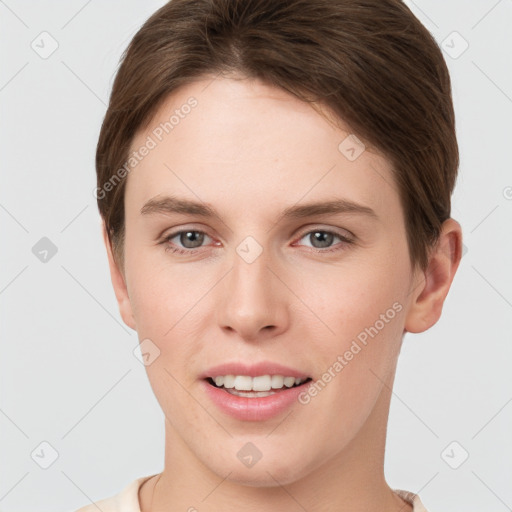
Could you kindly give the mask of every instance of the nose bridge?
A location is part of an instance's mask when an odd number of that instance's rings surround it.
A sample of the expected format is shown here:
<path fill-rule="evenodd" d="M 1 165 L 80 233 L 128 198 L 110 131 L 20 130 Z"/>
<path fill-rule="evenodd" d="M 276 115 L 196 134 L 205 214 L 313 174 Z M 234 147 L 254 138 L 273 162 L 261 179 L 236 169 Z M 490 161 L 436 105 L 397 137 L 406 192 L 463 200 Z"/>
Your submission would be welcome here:
<path fill-rule="evenodd" d="M 269 251 L 251 237 L 246 237 L 235 249 L 232 260 L 232 269 L 226 278 L 222 292 L 223 296 L 219 303 L 217 314 L 220 325 L 225 328 L 230 328 L 236 331 L 244 338 L 255 338 L 262 329 L 271 327 L 274 333 L 285 326 L 287 322 L 286 315 L 287 308 L 284 297 L 276 287 L 275 277 L 268 267 L 273 267 Z"/>
<path fill-rule="evenodd" d="M 233 268 L 229 282 L 229 296 L 237 300 L 238 310 L 261 308 L 263 304 L 269 304 L 272 300 L 272 288 L 270 280 L 271 273 L 267 267 L 269 264 L 268 250 L 264 250 L 262 246 L 257 247 L 253 241 L 243 241 L 236 249 L 233 259 Z"/>

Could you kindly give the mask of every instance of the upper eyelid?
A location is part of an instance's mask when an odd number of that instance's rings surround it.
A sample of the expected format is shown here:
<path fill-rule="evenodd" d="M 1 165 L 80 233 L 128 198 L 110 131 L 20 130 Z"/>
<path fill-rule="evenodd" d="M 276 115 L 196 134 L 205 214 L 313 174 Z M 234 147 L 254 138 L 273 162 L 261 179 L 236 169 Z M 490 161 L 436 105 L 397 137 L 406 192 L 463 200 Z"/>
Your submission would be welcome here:
<path fill-rule="evenodd" d="M 330 228 L 316 227 L 312 227 L 300 232 L 299 239 L 306 235 L 316 231 L 322 232 L 326 232 L 331 233 L 342 238 L 356 239 L 354 235 L 349 231 L 345 229 L 341 228 Z M 345 232 L 346 235 L 340 232 L 340 230 Z"/>
<path fill-rule="evenodd" d="M 164 239 L 168 239 L 173 238 L 183 233 L 191 232 L 195 232 L 204 234 L 210 237 L 211 238 L 213 238 L 208 232 L 202 229 L 190 228 L 186 228 L 184 229 L 180 229 L 176 231 L 172 231 L 168 234 L 163 236 Z"/>

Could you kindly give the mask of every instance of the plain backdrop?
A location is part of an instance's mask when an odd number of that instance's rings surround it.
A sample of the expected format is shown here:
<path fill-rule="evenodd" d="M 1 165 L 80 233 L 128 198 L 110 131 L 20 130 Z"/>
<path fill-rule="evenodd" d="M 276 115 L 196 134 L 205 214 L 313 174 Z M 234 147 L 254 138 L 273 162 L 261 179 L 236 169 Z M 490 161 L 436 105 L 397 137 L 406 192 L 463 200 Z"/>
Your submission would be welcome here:
<path fill-rule="evenodd" d="M 148 383 L 144 367 L 134 354 L 138 336 L 121 321 L 111 284 L 93 190 L 95 186 L 94 149 L 120 56 L 133 35 L 150 14 L 166 2 L 159 0 L 90 0 L 50 1 L 0 0 L 0 216 L 2 240 L 0 254 L 0 430 L 0 511 L 69 511 L 114 494 L 136 478 L 163 470 L 164 417 Z M 510 150 L 512 143 L 512 2 L 505 0 L 419 0 L 406 2 L 442 48 L 451 73 L 461 159 L 460 174 L 454 195 L 452 216 L 462 224 L 465 253 L 447 299 L 441 320 L 425 334 L 407 334 L 400 357 L 390 413 L 385 470 L 389 485 L 419 493 L 429 512 L 504 512 L 512 509 L 512 382 L 510 369 L 512 352 L 512 168 Z"/>

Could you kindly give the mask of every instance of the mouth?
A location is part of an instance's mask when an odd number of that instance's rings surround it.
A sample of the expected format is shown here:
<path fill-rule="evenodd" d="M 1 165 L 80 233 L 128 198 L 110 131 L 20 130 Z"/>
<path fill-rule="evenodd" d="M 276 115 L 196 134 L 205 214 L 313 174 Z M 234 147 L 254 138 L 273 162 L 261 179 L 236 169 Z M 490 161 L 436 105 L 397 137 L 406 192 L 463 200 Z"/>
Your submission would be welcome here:
<path fill-rule="evenodd" d="M 262 375 L 253 377 L 244 375 L 220 375 L 213 377 L 208 377 L 204 379 L 211 386 L 222 390 L 231 395 L 248 398 L 258 398 L 265 397 L 281 393 L 289 389 L 296 388 L 307 385 L 312 379 L 311 377 L 303 377 L 305 378 L 277 375 Z"/>

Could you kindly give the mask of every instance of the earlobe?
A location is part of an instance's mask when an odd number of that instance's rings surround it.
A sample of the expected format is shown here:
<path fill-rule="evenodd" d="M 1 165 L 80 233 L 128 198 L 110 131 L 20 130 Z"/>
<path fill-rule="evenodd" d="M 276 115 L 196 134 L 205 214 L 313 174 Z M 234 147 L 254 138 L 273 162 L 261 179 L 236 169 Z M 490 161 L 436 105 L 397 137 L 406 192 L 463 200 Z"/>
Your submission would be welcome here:
<path fill-rule="evenodd" d="M 443 305 L 460 262 L 462 255 L 462 232 L 460 224 L 450 217 L 443 223 L 440 236 L 437 244 L 431 253 L 426 271 L 418 272 L 419 278 L 411 291 L 412 299 L 409 311 L 408 311 L 404 328 L 406 332 L 417 333 L 424 332 L 435 324 L 440 318 Z"/>
<path fill-rule="evenodd" d="M 107 253 L 109 267 L 110 271 L 111 279 L 121 316 L 126 325 L 127 325 L 136 331 L 136 326 L 127 289 L 125 277 L 121 271 L 113 255 L 112 247 L 107 234 L 105 223 L 106 222 L 102 221 L 102 234 L 104 243 Z"/>

